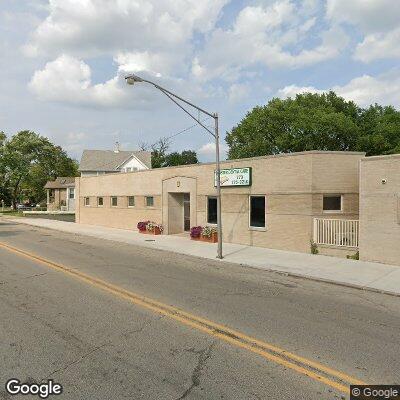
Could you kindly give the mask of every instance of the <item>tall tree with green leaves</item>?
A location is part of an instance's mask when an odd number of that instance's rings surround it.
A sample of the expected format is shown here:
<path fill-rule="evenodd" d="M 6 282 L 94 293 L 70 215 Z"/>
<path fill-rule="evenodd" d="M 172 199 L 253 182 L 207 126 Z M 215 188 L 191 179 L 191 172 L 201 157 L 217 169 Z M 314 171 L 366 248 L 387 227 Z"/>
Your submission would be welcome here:
<path fill-rule="evenodd" d="M 170 146 L 170 142 L 168 138 L 160 138 L 156 143 L 150 146 L 145 143 L 140 143 L 139 146 L 140 150 L 145 151 L 151 150 L 152 156 L 152 168 L 159 168 L 163 167 L 185 165 L 194 164 L 198 163 L 197 155 L 195 151 L 191 150 L 185 150 L 180 153 L 178 152 L 174 152 L 168 153 Z"/>
<path fill-rule="evenodd" d="M 184 165 L 197 164 L 198 162 L 197 155 L 195 151 L 189 150 L 185 150 L 180 153 L 178 152 L 174 152 L 170 153 L 165 156 L 164 165 L 165 166 L 175 166 Z"/>
<path fill-rule="evenodd" d="M 49 180 L 54 179 L 58 176 L 78 176 L 78 165 L 76 161 L 72 160 L 60 146 L 56 146 L 47 139 L 31 131 L 20 131 L 8 140 L 4 139 L 1 148 L 0 171 L 3 175 L 3 191 L 8 193 L 14 206 L 22 197 L 38 202 L 44 200 L 45 196 L 44 184 Z"/>
<path fill-rule="evenodd" d="M 364 151 L 369 155 L 394 153 L 400 151 L 400 113 L 392 107 L 372 106 L 366 109 L 359 107 L 352 101 L 348 101 L 332 92 L 320 94 L 304 93 L 292 98 L 283 99 L 274 98 L 264 106 L 257 106 L 247 114 L 237 126 L 227 133 L 226 140 L 229 147 L 228 158 L 242 158 L 273 154 L 313 150 L 348 151 Z"/>

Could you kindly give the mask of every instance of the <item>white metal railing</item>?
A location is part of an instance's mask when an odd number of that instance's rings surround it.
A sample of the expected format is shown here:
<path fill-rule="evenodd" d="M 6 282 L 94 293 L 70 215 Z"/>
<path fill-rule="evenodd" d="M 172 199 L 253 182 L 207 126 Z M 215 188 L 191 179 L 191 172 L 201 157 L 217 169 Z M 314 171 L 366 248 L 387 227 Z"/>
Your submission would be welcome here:
<path fill-rule="evenodd" d="M 344 247 L 358 247 L 359 241 L 359 220 L 336 219 L 314 218 L 314 242 L 317 244 Z"/>

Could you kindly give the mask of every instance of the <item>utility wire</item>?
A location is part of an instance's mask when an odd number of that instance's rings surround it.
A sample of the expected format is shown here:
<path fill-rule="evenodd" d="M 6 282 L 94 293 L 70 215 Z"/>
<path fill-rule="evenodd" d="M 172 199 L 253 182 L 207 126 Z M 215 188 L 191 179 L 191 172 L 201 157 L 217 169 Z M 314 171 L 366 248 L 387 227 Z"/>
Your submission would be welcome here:
<path fill-rule="evenodd" d="M 199 126 L 198 123 L 196 123 L 184 129 L 173 134 L 169 136 L 163 137 L 162 139 L 169 141 L 173 138 L 177 136 L 187 132 L 194 128 L 194 127 Z M 207 120 L 213 118 L 209 116 L 202 120 L 202 122 L 207 121 Z M 150 148 L 157 145 L 158 141 L 153 144 L 149 145 Z M 211 126 L 210 127 L 211 129 Z"/>

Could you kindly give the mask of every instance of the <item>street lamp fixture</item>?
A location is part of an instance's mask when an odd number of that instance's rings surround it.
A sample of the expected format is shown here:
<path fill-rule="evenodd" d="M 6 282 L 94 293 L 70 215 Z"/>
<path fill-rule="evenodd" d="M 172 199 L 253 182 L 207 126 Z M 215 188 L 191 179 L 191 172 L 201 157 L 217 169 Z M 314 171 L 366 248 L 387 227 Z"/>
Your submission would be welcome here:
<path fill-rule="evenodd" d="M 215 161 L 216 165 L 216 177 L 217 199 L 217 220 L 218 242 L 217 258 L 221 259 L 223 258 L 222 251 L 222 229 L 221 206 L 221 194 L 220 171 L 220 162 L 219 139 L 218 114 L 208 112 L 170 91 L 151 81 L 142 78 L 134 74 L 125 77 L 127 84 L 132 85 L 136 83 L 147 83 L 153 86 L 165 95 L 180 108 L 193 119 L 209 133 L 214 137 L 216 149 Z M 209 129 L 200 119 L 195 117 L 192 113 L 183 106 L 180 101 L 204 114 L 214 119 L 214 130 Z"/>

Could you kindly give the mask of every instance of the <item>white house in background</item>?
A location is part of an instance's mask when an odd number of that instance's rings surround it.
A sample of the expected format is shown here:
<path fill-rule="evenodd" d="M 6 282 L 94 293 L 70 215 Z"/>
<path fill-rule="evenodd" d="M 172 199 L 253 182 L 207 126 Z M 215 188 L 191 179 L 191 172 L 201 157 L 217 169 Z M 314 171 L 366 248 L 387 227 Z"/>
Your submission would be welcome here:
<path fill-rule="evenodd" d="M 134 171 L 151 169 L 151 152 L 145 151 L 124 151 L 120 150 L 118 144 L 115 150 L 84 150 L 81 159 L 79 169 L 82 177 L 93 176 L 112 173 L 134 172 Z"/>

